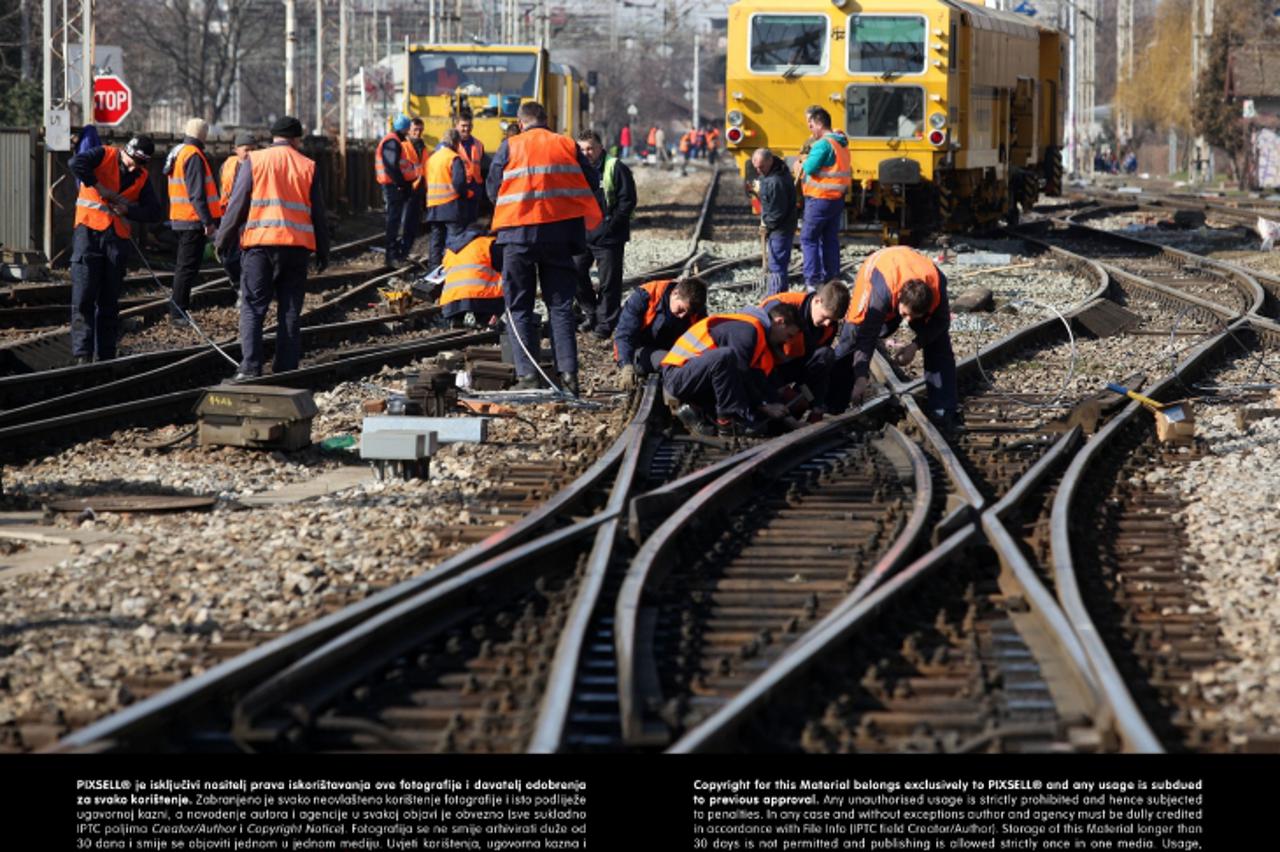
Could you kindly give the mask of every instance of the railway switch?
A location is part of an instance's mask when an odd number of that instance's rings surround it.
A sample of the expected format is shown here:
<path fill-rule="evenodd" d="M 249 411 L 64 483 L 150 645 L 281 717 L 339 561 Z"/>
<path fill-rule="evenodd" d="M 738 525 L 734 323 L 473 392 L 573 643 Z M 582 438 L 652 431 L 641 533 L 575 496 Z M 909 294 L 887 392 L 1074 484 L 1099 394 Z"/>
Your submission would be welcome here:
<path fill-rule="evenodd" d="M 293 451 L 311 444 L 311 424 L 318 410 L 310 392 L 306 390 L 274 386 L 238 385 L 217 385 L 208 389 L 195 408 L 199 420 L 199 444 L 204 445 L 223 445 Z"/>

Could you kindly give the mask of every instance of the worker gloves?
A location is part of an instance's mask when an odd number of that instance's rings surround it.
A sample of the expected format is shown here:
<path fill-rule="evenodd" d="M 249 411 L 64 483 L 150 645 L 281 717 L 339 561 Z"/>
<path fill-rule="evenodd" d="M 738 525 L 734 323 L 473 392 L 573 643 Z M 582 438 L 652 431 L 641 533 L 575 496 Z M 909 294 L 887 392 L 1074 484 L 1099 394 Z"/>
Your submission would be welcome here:
<path fill-rule="evenodd" d="M 629 391 L 635 389 L 639 383 L 638 377 L 634 366 L 629 364 L 622 367 L 620 372 L 619 385 L 622 390 Z"/>
<path fill-rule="evenodd" d="M 865 375 L 856 379 L 854 383 L 850 400 L 852 406 L 857 406 L 861 405 L 865 397 L 868 385 L 868 379 Z"/>

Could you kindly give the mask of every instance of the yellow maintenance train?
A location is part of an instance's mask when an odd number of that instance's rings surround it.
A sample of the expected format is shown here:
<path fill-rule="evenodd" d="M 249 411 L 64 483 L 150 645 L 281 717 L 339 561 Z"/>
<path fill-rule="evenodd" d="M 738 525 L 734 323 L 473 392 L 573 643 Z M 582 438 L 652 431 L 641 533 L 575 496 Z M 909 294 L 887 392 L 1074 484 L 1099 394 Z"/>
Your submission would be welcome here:
<path fill-rule="evenodd" d="M 887 242 L 935 227 L 962 229 L 989 224 L 1003 216 L 1016 220 L 1019 205 L 1030 207 L 1041 193 L 1060 195 L 1066 37 L 1059 30 L 1040 26 L 1027 17 L 954 0 L 741 0 L 729 8 L 726 96 L 726 143 L 745 179 L 755 178 L 749 157 L 756 148 L 766 146 L 785 156 L 800 156 L 809 137 L 803 109 L 812 103 L 824 107 L 849 138 L 853 183 L 847 202 L 849 226 L 881 230 Z"/>
<path fill-rule="evenodd" d="M 469 108 L 473 116 L 473 134 L 480 139 L 489 153 L 495 150 L 504 138 L 508 126 L 515 123 L 518 108 L 524 101 L 538 101 L 547 108 L 550 129 L 573 136 L 587 125 L 588 97 L 585 81 L 572 67 L 552 62 L 547 52 L 535 45 L 409 44 L 406 53 L 407 68 L 404 113 L 424 119 L 424 136 L 432 146 L 452 124 L 461 107 Z"/>

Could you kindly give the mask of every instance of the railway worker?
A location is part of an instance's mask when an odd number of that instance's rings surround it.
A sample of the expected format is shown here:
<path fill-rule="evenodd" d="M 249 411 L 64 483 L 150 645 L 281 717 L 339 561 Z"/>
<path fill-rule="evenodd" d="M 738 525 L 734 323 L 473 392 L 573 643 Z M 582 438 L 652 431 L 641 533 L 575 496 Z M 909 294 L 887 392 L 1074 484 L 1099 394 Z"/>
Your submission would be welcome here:
<path fill-rule="evenodd" d="M 428 267 L 433 270 L 442 264 L 447 241 L 456 240 L 474 219 L 474 205 L 469 195 L 474 193 L 469 181 L 466 161 L 458 153 L 460 136 L 456 129 L 448 129 L 442 136 L 439 144 L 426 163 L 426 203 L 428 227 Z"/>
<path fill-rule="evenodd" d="M 234 139 L 234 154 L 225 160 L 219 173 L 219 194 L 222 199 L 229 199 L 235 179 L 241 165 L 248 162 L 250 152 L 256 149 L 257 143 L 253 133 L 242 131 L 237 133 Z M 239 292 L 241 276 L 241 252 L 237 242 L 229 248 L 227 253 L 219 255 L 224 269 L 235 287 Z"/>
<path fill-rule="evenodd" d="M 462 328 L 466 312 L 472 313 L 478 326 L 493 325 L 502 313 L 505 305 L 501 280 L 502 254 L 494 249 L 495 238 L 484 225 L 476 224 L 447 241 L 443 263 L 445 276 L 440 303 L 442 314 L 456 328 Z"/>
<path fill-rule="evenodd" d="M 805 203 L 800 239 L 803 257 L 803 269 L 806 288 L 812 290 L 822 283 L 839 275 L 839 236 L 844 210 L 844 199 L 851 185 L 852 176 L 848 140 L 842 132 L 832 131 L 830 113 L 818 106 L 811 106 L 805 111 L 813 144 L 806 159 L 799 166 Z"/>
<path fill-rule="evenodd" d="M 274 296 L 278 304 L 278 325 L 273 368 L 276 373 L 297 369 L 301 358 L 301 331 L 299 317 L 303 305 L 308 261 L 314 252 L 318 272 L 328 266 L 329 243 L 323 194 L 314 162 L 299 152 L 303 130 L 299 119 L 286 115 L 271 126 L 272 145 L 250 154 L 247 167 L 239 169 L 216 241 L 219 250 L 224 252 L 238 240 L 242 253 L 242 302 L 239 325 L 242 358 L 236 380 L 260 376 L 263 368 L 263 321 Z"/>
<path fill-rule="evenodd" d="M 222 217 L 222 204 L 212 170 L 204 150 L 209 128 L 205 120 L 194 118 L 186 122 L 184 139 L 168 153 L 163 171 L 168 178 L 169 223 L 177 238 L 177 243 L 170 309 L 170 321 L 178 326 L 188 324 L 185 314 L 189 306 L 190 292 L 198 277 L 208 240 L 217 230 L 217 221 Z"/>
<path fill-rule="evenodd" d="M 119 294 L 123 284 L 131 235 L 130 221 L 157 222 L 162 219 L 162 208 L 149 182 L 146 164 L 154 154 L 155 146 L 148 136 L 136 136 L 121 149 L 110 145 L 91 148 L 70 158 L 69 169 L 80 185 L 75 210 L 72 250 L 70 261 L 73 292 L 70 323 L 72 355 L 77 365 L 116 357 Z"/>
<path fill-rule="evenodd" d="M 666 133 L 663 127 L 657 126 L 654 136 L 654 142 L 659 164 L 666 166 L 670 164 L 670 154 L 666 146 Z"/>
<path fill-rule="evenodd" d="M 681 167 L 681 172 L 682 176 L 687 175 L 687 170 L 690 158 L 693 148 L 693 132 L 691 128 L 681 136 L 678 143 L 678 150 L 683 159 Z"/>
<path fill-rule="evenodd" d="M 382 187 L 385 207 L 385 266 L 392 267 L 408 255 L 415 235 L 403 233 L 404 208 L 412 199 L 414 183 L 419 175 L 419 165 L 412 145 L 406 140 L 411 123 L 405 114 L 397 114 L 392 122 L 392 129 L 377 145 L 374 164 L 377 183 Z"/>
<path fill-rule="evenodd" d="M 781 388 L 791 384 L 807 386 L 813 396 L 812 412 L 818 420 L 825 409 L 831 371 L 835 361 L 833 346 L 840 321 L 848 310 L 850 299 L 849 288 L 837 279 L 827 282 L 815 292 L 781 293 L 766 297 L 759 306 L 766 309 L 777 303 L 786 303 L 795 306 L 800 318 L 800 331 L 782 345 L 782 356 L 771 377 L 775 387 Z"/>
<path fill-rule="evenodd" d="M 707 158 L 710 165 L 714 166 L 717 164 L 721 133 L 717 127 L 712 127 L 707 131 L 706 138 Z"/>
<path fill-rule="evenodd" d="M 576 327 L 573 309 L 578 277 L 571 257 L 584 251 L 587 231 L 596 229 L 603 219 L 596 197 L 599 179 L 572 139 L 548 130 L 546 108 L 533 101 L 523 103 L 516 114 L 522 133 L 505 140 L 494 153 L 487 178 L 487 192 L 496 207 L 492 224 L 503 252 L 504 294 L 517 340 L 512 345 L 521 390 L 540 387 L 536 366 L 529 356 L 536 358 L 539 346 L 538 319 L 533 309 L 536 285 L 540 281 L 550 320 L 556 367 L 563 390 L 578 394 Z"/>
<path fill-rule="evenodd" d="M 630 156 L 632 137 L 631 130 L 629 124 L 624 124 L 621 128 L 619 135 L 620 157 L 624 159 Z"/>
<path fill-rule="evenodd" d="M 768 248 L 766 292 L 769 296 L 788 290 L 788 273 L 798 216 L 795 183 L 784 162 L 767 148 L 758 148 L 752 155 L 752 163 L 759 175 L 754 188 L 761 204 L 761 226 Z"/>
<path fill-rule="evenodd" d="M 647 154 L 656 153 L 658 125 L 651 125 L 648 131 L 646 141 L 646 150 Z"/>
<path fill-rule="evenodd" d="M 481 191 L 484 185 L 483 159 L 485 152 L 483 144 L 473 133 L 473 115 L 469 109 L 462 109 L 455 120 L 454 129 L 458 132 L 459 142 L 456 153 L 464 160 L 471 191 L 475 194 L 472 200 L 472 214 L 473 218 L 479 215 L 479 207 L 483 195 Z"/>
<path fill-rule="evenodd" d="M 893 334 L 903 320 L 915 334 L 915 339 L 899 350 L 894 357 L 902 367 L 910 364 L 918 350 L 923 350 L 928 414 L 946 428 L 954 427 L 957 407 L 956 364 L 949 334 L 950 312 L 945 276 L 932 261 L 907 246 L 883 248 L 867 257 L 857 275 L 845 324 L 835 351 L 837 363 L 852 355 L 851 370 L 846 375 L 853 385 L 847 401 L 855 405 L 861 404 L 867 387 L 870 363 L 877 341 Z M 832 411 L 844 408 L 843 391 L 833 384 Z"/>
<path fill-rule="evenodd" d="M 596 170 L 600 183 L 597 199 L 603 213 L 603 220 L 597 228 L 588 232 L 586 249 L 573 257 L 578 277 L 577 293 L 578 305 L 585 315 L 579 330 L 593 330 L 601 340 L 609 340 L 618 321 L 622 298 L 624 251 L 630 236 L 630 221 L 637 204 L 637 192 L 631 171 L 619 158 L 606 156 L 600 136 L 593 130 L 583 130 L 578 137 L 578 147 L 581 154 Z M 594 262 L 597 268 L 600 283 L 598 295 L 593 286 L 589 271 Z"/>
<path fill-rule="evenodd" d="M 661 363 L 676 340 L 694 324 L 704 318 L 706 309 L 706 285 L 699 278 L 652 281 L 634 289 L 622 307 L 614 335 L 614 358 L 620 369 L 620 385 L 625 391 L 636 387 L 641 376 L 659 372 Z"/>
<path fill-rule="evenodd" d="M 779 303 L 767 308 L 749 307 L 733 312 L 713 315 L 697 323 L 678 339 L 661 362 L 664 392 L 681 403 L 676 415 L 692 433 L 707 435 L 740 433 L 763 436 L 769 420 L 784 418 L 788 414 L 769 382 L 780 346 L 801 329 L 799 317 L 794 305 Z M 703 411 L 714 411 L 714 422 L 707 419 Z"/>
<path fill-rule="evenodd" d="M 410 252 L 420 232 L 425 210 L 426 190 L 426 165 L 428 157 L 425 147 L 427 142 L 423 137 L 425 127 L 423 119 L 414 117 L 411 121 L 407 136 L 408 143 L 412 146 L 418 167 L 418 178 L 413 182 L 411 195 L 404 207 L 402 226 L 403 238 L 406 242 L 406 255 Z"/>

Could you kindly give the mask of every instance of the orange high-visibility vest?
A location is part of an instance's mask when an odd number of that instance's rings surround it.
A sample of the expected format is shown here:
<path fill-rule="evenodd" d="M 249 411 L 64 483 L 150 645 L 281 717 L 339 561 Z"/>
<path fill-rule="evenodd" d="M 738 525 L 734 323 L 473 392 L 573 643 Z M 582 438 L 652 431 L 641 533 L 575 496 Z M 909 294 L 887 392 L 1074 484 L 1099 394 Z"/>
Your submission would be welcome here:
<path fill-rule="evenodd" d="M 446 204 L 455 201 L 460 197 L 452 183 L 452 168 L 454 160 L 459 159 L 459 154 L 448 148 L 440 148 L 431 154 L 427 162 L 427 187 L 426 206 L 429 208 Z"/>
<path fill-rule="evenodd" d="M 115 214 L 97 190 L 97 186 L 103 186 L 110 191 L 117 192 L 128 202 L 136 202 L 148 180 L 146 168 L 140 166 L 140 172 L 136 180 L 121 193 L 119 189 L 119 149 L 113 146 L 105 146 L 103 160 L 95 170 L 96 183 L 94 187 L 81 185 L 77 199 L 74 226 L 84 225 L 94 231 L 102 231 L 112 226 L 118 238 L 127 239 L 131 236 L 131 227 L 123 216 Z"/>
<path fill-rule="evenodd" d="M 175 158 L 173 170 L 168 179 L 168 192 L 170 211 L 170 221 L 200 221 L 197 211 L 188 196 L 185 178 L 185 169 L 193 157 L 198 158 L 204 179 L 204 187 L 210 214 L 214 218 L 220 218 L 222 214 L 222 207 L 217 186 L 214 181 L 211 168 L 202 150 L 192 144 L 184 144 Z"/>
<path fill-rule="evenodd" d="M 708 132 L 706 137 L 708 149 L 713 150 L 717 149 L 720 136 L 720 131 L 714 128 Z"/>
<path fill-rule="evenodd" d="M 220 171 L 220 197 L 228 202 L 234 185 L 234 182 L 241 164 L 239 158 L 233 154 L 223 164 Z"/>
<path fill-rule="evenodd" d="M 647 283 L 638 287 L 647 294 L 648 301 L 642 327 L 642 331 L 651 328 L 671 287 L 677 282 L 673 279 L 664 279 Z M 615 361 L 619 356 L 618 347 L 615 340 L 614 349 Z"/>
<path fill-rule="evenodd" d="M 586 230 L 591 231 L 603 221 L 600 207 L 578 162 L 577 146 L 571 139 L 542 128 L 533 128 L 507 140 L 508 157 L 495 207 L 492 225 L 494 229 L 529 226 L 583 217 Z"/>
<path fill-rule="evenodd" d="M 771 304 L 782 303 L 790 304 L 796 307 L 797 311 L 803 312 L 805 299 L 811 294 L 797 291 L 780 293 L 767 297 L 760 302 L 760 307 L 767 310 Z M 788 360 L 805 356 L 807 352 L 805 336 L 803 329 L 807 320 L 802 312 L 801 321 L 801 330 L 786 341 L 783 345 L 782 350 Z M 825 328 L 819 329 L 820 333 L 817 343 L 819 347 L 827 344 L 835 335 L 834 322 L 833 325 Z"/>
<path fill-rule="evenodd" d="M 501 281 L 501 274 L 492 267 L 492 246 L 496 238 L 484 236 L 475 238 L 460 251 L 446 250 L 443 261 L 445 277 L 440 306 L 463 300 L 493 299 L 500 300 L 504 299 Z"/>
<path fill-rule="evenodd" d="M 691 140 L 691 133 L 686 133 L 679 138 L 678 149 L 680 153 L 686 153 L 690 150 Z"/>
<path fill-rule="evenodd" d="M 314 251 L 316 246 L 310 201 L 316 163 L 287 145 L 274 145 L 250 154 L 249 166 L 251 170 L 252 188 L 249 214 L 241 235 L 241 248 L 260 246 L 303 247 Z"/>
<path fill-rule="evenodd" d="M 375 174 L 377 182 L 381 185 L 393 185 L 394 181 L 387 173 L 383 158 L 383 147 L 390 141 L 395 142 L 401 149 L 399 161 L 399 166 L 402 176 L 407 183 L 412 184 L 419 178 L 419 162 L 416 151 L 408 140 L 401 140 L 394 132 L 386 135 L 379 143 L 375 152 Z"/>
<path fill-rule="evenodd" d="M 473 136 L 474 150 L 473 156 L 468 154 L 466 145 L 459 143 L 458 155 L 464 162 L 469 180 L 474 183 L 478 184 L 482 183 L 481 169 L 484 147 L 480 139 Z"/>
<path fill-rule="evenodd" d="M 649 131 L 647 138 L 647 146 L 652 147 L 656 146 L 657 130 L 657 126 L 652 126 Z"/>
<path fill-rule="evenodd" d="M 941 303 L 941 284 L 938 270 L 932 261 L 907 246 L 893 246 L 881 249 L 869 256 L 860 269 L 856 277 L 849 310 L 846 315 L 846 320 L 856 325 L 864 323 L 872 292 L 872 274 L 877 271 L 881 274 L 891 294 L 891 303 L 884 320 L 888 321 L 897 317 L 898 298 L 903 286 L 909 281 L 916 279 L 923 280 L 930 288 L 932 296 L 929 311 L 930 316 Z"/>
<path fill-rule="evenodd" d="M 756 341 L 751 361 L 749 366 L 769 375 L 774 367 L 774 359 L 768 344 L 766 328 L 770 322 L 767 312 L 755 307 L 748 307 L 739 312 L 713 315 L 698 322 L 680 337 L 662 360 L 661 365 L 679 367 L 710 350 L 718 347 L 710 333 L 711 328 L 721 323 L 734 321 L 751 323 L 756 329 Z"/>
<path fill-rule="evenodd" d="M 812 198 L 834 200 L 843 199 L 851 186 L 852 178 L 850 155 L 847 145 L 841 145 L 836 134 L 828 133 L 824 135 L 835 155 L 835 164 L 821 169 L 814 175 L 805 174 L 803 185 L 803 196 Z"/>

